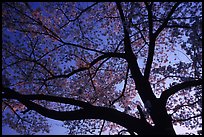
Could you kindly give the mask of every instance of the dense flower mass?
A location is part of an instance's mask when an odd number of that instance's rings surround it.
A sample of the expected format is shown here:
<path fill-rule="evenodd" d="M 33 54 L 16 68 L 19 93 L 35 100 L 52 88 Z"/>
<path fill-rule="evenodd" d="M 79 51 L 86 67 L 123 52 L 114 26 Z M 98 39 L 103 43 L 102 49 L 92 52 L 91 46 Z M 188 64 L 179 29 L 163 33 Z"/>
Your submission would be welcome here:
<path fill-rule="evenodd" d="M 197 2 L 48 2 L 2 2 L 2 9 L 2 122 L 2 126 L 8 125 L 19 133 L 26 135 L 51 132 L 48 118 L 63 121 L 68 134 L 132 134 L 160 134 L 175 135 L 174 126 L 180 125 L 192 130 L 197 130 L 196 134 L 201 134 L 202 118 L 202 89 L 201 85 L 202 77 L 202 2 Z M 194 134 L 187 131 L 185 134 Z"/>

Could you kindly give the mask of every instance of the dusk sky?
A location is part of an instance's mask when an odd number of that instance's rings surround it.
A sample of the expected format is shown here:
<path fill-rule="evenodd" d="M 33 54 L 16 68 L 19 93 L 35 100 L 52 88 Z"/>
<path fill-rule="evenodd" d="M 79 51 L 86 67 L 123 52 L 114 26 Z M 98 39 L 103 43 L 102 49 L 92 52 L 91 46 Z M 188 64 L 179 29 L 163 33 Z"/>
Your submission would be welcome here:
<path fill-rule="evenodd" d="M 2 96 L 2 135 L 25 135 L 32 134 L 36 135 L 105 134 L 144 134 L 148 131 L 152 133 L 171 134 L 197 134 L 202 128 L 202 119 L 201 115 L 202 109 L 202 88 L 200 84 L 202 77 L 202 2 L 167 2 L 163 3 L 157 2 L 52 2 L 3 2 L 2 7 L 2 83 L 3 87 Z M 133 129 L 130 125 L 133 119 L 145 125 L 141 126 L 135 124 Z M 106 114 L 118 114 L 111 118 Z M 121 119 L 126 116 L 127 120 Z"/>

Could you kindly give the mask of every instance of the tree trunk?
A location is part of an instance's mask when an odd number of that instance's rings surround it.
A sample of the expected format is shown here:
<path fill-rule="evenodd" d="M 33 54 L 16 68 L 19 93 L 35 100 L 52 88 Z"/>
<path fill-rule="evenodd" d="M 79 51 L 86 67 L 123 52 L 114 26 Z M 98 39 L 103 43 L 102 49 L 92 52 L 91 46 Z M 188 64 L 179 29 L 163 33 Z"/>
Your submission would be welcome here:
<path fill-rule="evenodd" d="M 155 126 L 155 130 L 156 134 L 165 135 L 176 135 L 175 131 L 173 127 L 172 120 L 171 116 L 167 113 L 165 105 L 161 103 L 161 102 L 158 98 L 156 102 L 152 104 L 151 116 L 154 122 Z"/>

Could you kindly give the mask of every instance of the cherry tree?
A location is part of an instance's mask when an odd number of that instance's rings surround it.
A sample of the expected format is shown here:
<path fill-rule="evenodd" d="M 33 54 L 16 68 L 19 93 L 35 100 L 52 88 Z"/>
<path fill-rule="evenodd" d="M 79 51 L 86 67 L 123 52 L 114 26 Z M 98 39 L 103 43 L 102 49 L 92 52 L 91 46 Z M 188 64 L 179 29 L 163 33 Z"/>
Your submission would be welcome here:
<path fill-rule="evenodd" d="M 39 132 L 50 132 L 50 126 L 47 118 L 63 121 L 68 134 L 129 134 L 133 135 L 156 134 L 176 135 L 173 125 L 182 125 L 190 129 L 200 129 L 202 125 L 202 12 L 202 2 L 85 2 L 55 2 L 43 3 L 21 2 L 3 2 L 2 7 L 2 115 L 2 125 L 8 125 L 21 134 L 35 134 Z"/>

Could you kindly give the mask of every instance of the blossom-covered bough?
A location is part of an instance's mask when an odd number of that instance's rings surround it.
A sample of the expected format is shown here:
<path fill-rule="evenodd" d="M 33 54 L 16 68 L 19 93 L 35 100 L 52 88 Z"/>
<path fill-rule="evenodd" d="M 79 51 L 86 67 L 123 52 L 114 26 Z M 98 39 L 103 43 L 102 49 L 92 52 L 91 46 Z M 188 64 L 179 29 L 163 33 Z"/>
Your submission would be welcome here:
<path fill-rule="evenodd" d="M 134 135 L 156 134 L 176 135 L 173 126 L 179 123 L 189 128 L 199 128 L 202 124 L 202 86 L 202 26 L 201 3 L 197 2 L 106 2 L 87 3 L 75 2 L 40 3 L 14 2 L 4 2 L 2 9 L 2 93 L 3 122 L 22 134 L 34 134 L 38 132 L 49 132 L 49 125 L 45 119 L 48 118 L 63 121 L 68 130 L 68 134 L 120 134 L 124 132 Z"/>

